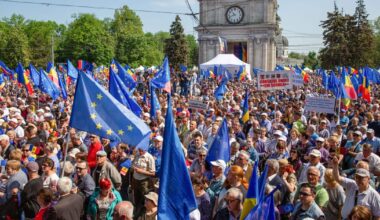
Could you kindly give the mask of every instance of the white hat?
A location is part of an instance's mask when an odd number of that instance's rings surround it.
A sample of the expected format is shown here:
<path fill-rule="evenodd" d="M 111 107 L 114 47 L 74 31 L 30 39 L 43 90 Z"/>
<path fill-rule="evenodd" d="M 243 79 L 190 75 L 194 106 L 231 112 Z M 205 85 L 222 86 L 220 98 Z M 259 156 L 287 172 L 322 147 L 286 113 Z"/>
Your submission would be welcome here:
<path fill-rule="evenodd" d="M 310 153 L 309 155 L 312 155 L 316 157 L 321 157 L 321 154 L 319 150 L 315 149 L 313 149 Z"/>
<path fill-rule="evenodd" d="M 225 161 L 224 161 L 220 159 L 219 160 L 213 161 L 212 160 L 211 165 L 218 167 L 221 167 L 223 171 L 224 169 L 225 171 L 226 165 Z"/>
<path fill-rule="evenodd" d="M 272 134 L 277 135 L 281 136 L 282 135 L 282 131 L 278 130 L 274 131 L 275 132 Z"/>
<path fill-rule="evenodd" d="M 146 112 L 146 113 L 143 114 L 143 116 L 148 117 L 150 117 L 150 114 Z"/>
<path fill-rule="evenodd" d="M 266 116 L 267 118 L 268 114 L 264 112 L 265 113 L 261 113 L 261 116 Z"/>
<path fill-rule="evenodd" d="M 35 112 L 40 113 L 44 113 L 44 110 L 43 109 L 39 109 Z"/>
<path fill-rule="evenodd" d="M 325 123 L 326 125 L 327 121 L 325 120 L 321 120 L 320 123 Z"/>
<path fill-rule="evenodd" d="M 157 136 L 153 139 L 161 142 L 163 141 L 163 137 L 160 135 Z"/>
<path fill-rule="evenodd" d="M 46 111 L 50 111 L 50 109 L 47 105 L 45 108 Z"/>
<path fill-rule="evenodd" d="M 286 137 L 283 135 L 282 135 L 278 138 L 277 139 L 278 141 L 282 141 L 286 142 L 287 141 L 287 137 Z"/>
<path fill-rule="evenodd" d="M 316 141 L 323 142 L 325 141 L 325 139 L 321 137 L 318 137 L 316 140 Z"/>
<path fill-rule="evenodd" d="M 362 136 L 362 133 L 359 131 L 356 131 L 353 133 L 359 136 Z"/>
<path fill-rule="evenodd" d="M 2 125 L 5 121 L 2 119 L 0 119 L 0 125 Z"/>
<path fill-rule="evenodd" d="M 69 156 L 73 157 L 74 159 L 75 157 L 75 155 L 81 151 L 77 148 L 74 148 L 69 152 Z"/>
<path fill-rule="evenodd" d="M 1 134 L 3 135 L 0 135 L 0 142 L 1 140 L 5 140 L 9 141 L 9 136 L 5 134 Z"/>
<path fill-rule="evenodd" d="M 12 118 L 8 120 L 10 121 L 9 122 L 19 123 L 18 122 L 18 120 L 16 118 Z"/>

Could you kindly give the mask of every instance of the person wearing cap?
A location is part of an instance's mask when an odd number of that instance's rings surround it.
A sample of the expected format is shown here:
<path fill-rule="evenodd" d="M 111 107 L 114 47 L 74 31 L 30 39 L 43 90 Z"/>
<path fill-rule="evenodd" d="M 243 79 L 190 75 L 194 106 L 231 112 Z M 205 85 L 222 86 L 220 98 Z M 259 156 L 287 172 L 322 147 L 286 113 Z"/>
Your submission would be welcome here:
<path fill-rule="evenodd" d="M 3 134 L 1 135 L 0 136 L 0 149 L 1 147 L 0 156 L 4 159 L 8 159 L 9 157 L 10 152 L 14 150 L 15 148 L 15 146 L 11 144 L 10 143 L 10 139 L 8 135 L 7 134 Z"/>
<path fill-rule="evenodd" d="M 355 176 L 354 180 L 344 177 L 339 174 L 339 165 L 342 159 L 341 155 L 340 157 L 335 156 L 332 160 L 333 172 L 334 179 L 340 183 L 344 187 L 346 191 L 346 198 L 342 208 L 342 218 L 347 219 L 352 209 L 357 205 L 364 205 L 370 208 L 374 219 L 380 219 L 380 195 L 375 189 L 370 186 L 370 173 L 367 169 L 361 168 L 356 169 Z"/>
<path fill-rule="evenodd" d="M 161 163 L 162 147 L 163 141 L 163 137 L 160 135 L 157 136 L 153 138 L 153 143 L 148 149 L 148 153 L 150 153 L 153 157 L 155 159 L 156 175 L 160 174 L 159 173 Z"/>
<path fill-rule="evenodd" d="M 380 156 L 380 138 L 375 136 L 375 131 L 371 128 L 366 131 L 366 138 L 362 140 L 361 144 L 370 144 L 372 147 L 372 152 Z"/>
<path fill-rule="evenodd" d="M 212 178 L 211 179 L 208 188 L 206 185 L 206 191 L 210 197 L 211 204 L 212 206 L 212 210 L 215 203 L 215 199 L 219 194 L 222 189 L 223 184 L 226 178 L 224 174 L 225 168 L 226 170 L 226 165 L 225 161 L 221 160 L 217 160 L 215 161 L 211 161 Z"/>
<path fill-rule="evenodd" d="M 99 181 L 99 185 L 89 199 L 89 202 L 87 208 L 87 215 L 90 219 L 95 220 L 112 220 L 114 209 L 117 204 L 122 201 L 120 193 L 113 187 L 110 179 L 106 178 L 103 178 Z"/>
<path fill-rule="evenodd" d="M 321 163 L 323 164 L 327 164 L 329 156 L 329 152 L 325 147 L 325 139 L 321 137 L 318 137 L 316 140 L 316 144 L 315 149 L 319 150 L 321 154 Z"/>
<path fill-rule="evenodd" d="M 145 198 L 145 203 L 144 205 L 145 209 L 143 213 L 140 217 L 136 218 L 139 220 L 144 220 L 155 219 L 157 218 L 157 214 L 158 208 L 157 210 L 158 204 L 158 197 L 157 193 L 153 192 L 150 192 L 144 196 Z"/>
<path fill-rule="evenodd" d="M 29 180 L 21 193 L 21 207 L 24 212 L 26 220 L 27 219 L 33 219 L 38 212 L 40 208 L 40 205 L 38 204 L 37 197 L 39 192 L 43 187 L 43 180 L 38 174 L 39 167 L 37 163 L 33 161 L 31 161 L 26 165 L 27 175 Z"/>
<path fill-rule="evenodd" d="M 97 187 L 98 185 L 99 187 L 100 180 L 105 179 L 103 178 L 109 179 L 111 180 L 111 184 L 115 189 L 119 189 L 121 185 L 121 176 L 117 169 L 107 158 L 107 153 L 103 150 L 96 152 L 96 165 L 92 173 L 92 176 Z"/>
<path fill-rule="evenodd" d="M 362 139 L 362 133 L 359 131 L 355 131 L 353 134 L 353 140 L 347 142 L 344 147 L 345 150 L 344 155 L 342 167 L 343 170 L 349 170 L 354 167 L 355 163 L 355 159 L 356 155 L 360 152 L 362 152 L 362 145 L 360 144 Z"/>
<path fill-rule="evenodd" d="M 318 136 L 326 139 L 330 136 L 330 133 L 327 126 L 327 120 L 323 119 L 324 120 L 321 120 L 319 125 L 318 128 L 318 133 L 317 131 Z"/>
<path fill-rule="evenodd" d="M 21 121 L 17 121 L 19 120 L 16 118 L 11 118 L 8 123 L 9 123 L 9 125 L 16 133 L 16 140 L 21 140 L 25 135 L 24 129 L 21 126 Z"/>
<path fill-rule="evenodd" d="M 272 128 L 272 124 L 271 123 L 268 119 L 268 114 L 264 112 L 265 113 L 261 113 L 260 115 L 260 119 L 259 121 L 260 127 L 262 127 L 266 128 L 267 131 L 270 132 Z"/>
<path fill-rule="evenodd" d="M 314 149 L 309 153 L 308 158 L 309 163 L 304 163 L 301 169 L 301 172 L 299 178 L 299 182 L 301 183 L 303 182 L 307 182 L 308 178 L 308 170 L 310 167 L 314 167 L 318 169 L 319 171 L 319 183 L 323 184 L 324 182 L 324 174 L 326 169 L 321 162 L 321 153 L 318 149 Z"/>
<path fill-rule="evenodd" d="M 287 150 L 286 142 L 287 138 L 285 136 L 281 135 L 281 136 L 277 138 L 277 140 L 276 151 L 269 156 L 270 159 L 277 159 L 275 160 L 283 159 L 287 159 L 289 156 L 289 154 Z"/>

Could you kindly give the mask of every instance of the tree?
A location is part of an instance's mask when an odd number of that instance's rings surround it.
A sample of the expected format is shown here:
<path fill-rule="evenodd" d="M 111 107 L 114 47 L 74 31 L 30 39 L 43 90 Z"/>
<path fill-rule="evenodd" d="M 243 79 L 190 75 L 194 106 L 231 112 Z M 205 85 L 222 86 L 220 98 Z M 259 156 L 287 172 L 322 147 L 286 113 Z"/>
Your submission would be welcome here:
<path fill-rule="evenodd" d="M 373 30 L 372 30 L 368 20 L 368 15 L 365 8 L 364 0 L 357 0 L 357 6 L 353 15 L 355 24 L 354 29 L 350 31 L 353 33 L 350 45 L 353 48 L 355 48 L 355 55 L 352 61 L 352 65 L 358 67 L 367 65 L 371 63 L 371 54 L 373 47 Z"/>
<path fill-rule="evenodd" d="M 60 38 L 57 36 L 61 35 L 63 30 L 65 26 L 62 27 L 55 22 L 51 21 L 28 21 L 25 28 L 25 32 L 28 37 L 28 41 L 31 53 L 31 57 L 30 58 L 32 63 L 37 66 L 45 67 L 48 61 L 51 61 L 52 53 L 51 47 L 57 50 Z"/>
<path fill-rule="evenodd" d="M 198 66 L 198 45 L 196 40 L 194 36 L 192 35 L 187 35 L 186 37 L 187 43 L 189 46 L 188 63 L 189 66 Z"/>
<path fill-rule="evenodd" d="M 140 19 L 135 12 L 129 9 L 128 6 L 124 6 L 123 8 L 115 10 L 114 19 L 111 26 L 111 30 L 114 37 L 116 41 L 115 50 L 116 59 L 122 63 L 127 63 L 133 66 L 137 66 L 145 63 L 146 61 L 145 55 L 148 49 L 148 45 L 142 28 L 142 23 Z"/>
<path fill-rule="evenodd" d="M 295 52 L 290 52 L 288 55 L 289 58 L 298 59 L 303 59 L 305 56 L 302 54 Z"/>
<path fill-rule="evenodd" d="M 180 17 L 177 15 L 174 22 L 171 24 L 170 33 L 170 38 L 166 40 L 165 45 L 165 52 L 168 57 L 171 64 L 174 68 L 177 72 L 180 64 L 187 65 L 188 61 L 188 56 L 189 50 L 187 41 L 185 36 L 183 27 L 182 26 Z"/>
<path fill-rule="evenodd" d="M 161 65 L 162 59 L 163 61 L 164 55 L 163 48 L 160 46 L 163 46 L 162 42 L 160 42 L 156 35 L 153 34 L 149 32 L 145 34 L 145 37 L 147 42 L 148 48 L 146 53 L 145 54 L 145 59 L 146 63 L 143 64 L 146 65 Z"/>
<path fill-rule="evenodd" d="M 374 21 L 373 25 L 374 33 L 375 33 L 374 37 L 374 41 L 373 44 L 374 44 L 372 53 L 371 58 L 372 56 L 372 61 L 373 65 L 378 66 L 380 63 L 380 17 L 379 17 Z"/>
<path fill-rule="evenodd" d="M 111 60 L 114 56 L 114 41 L 112 37 L 108 31 L 107 33 L 106 27 L 102 21 L 98 19 L 92 14 L 82 14 L 78 16 L 73 22 L 69 24 L 67 31 L 64 33 L 60 51 L 59 52 L 59 60 L 64 63 L 67 58 L 76 60 L 78 59 L 82 59 L 99 64 L 109 64 Z"/>
<path fill-rule="evenodd" d="M 321 25 L 324 30 L 323 32 L 324 46 L 325 46 L 320 52 L 320 58 L 322 67 L 327 69 L 332 68 L 336 65 L 342 66 L 349 59 L 350 54 L 346 30 L 346 23 L 347 19 L 339 12 L 335 3 L 334 12 L 327 12 L 327 20 L 323 21 Z"/>
<path fill-rule="evenodd" d="M 304 65 L 308 67 L 311 67 L 312 69 L 316 69 L 316 66 L 317 68 L 319 62 L 318 61 L 316 52 L 312 51 L 310 52 L 309 52 L 307 56 L 304 57 Z"/>

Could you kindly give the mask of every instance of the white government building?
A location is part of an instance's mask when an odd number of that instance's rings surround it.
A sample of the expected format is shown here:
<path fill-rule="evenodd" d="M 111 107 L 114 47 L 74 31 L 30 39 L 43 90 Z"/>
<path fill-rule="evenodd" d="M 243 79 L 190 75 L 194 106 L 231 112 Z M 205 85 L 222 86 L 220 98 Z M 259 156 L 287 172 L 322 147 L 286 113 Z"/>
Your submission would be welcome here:
<path fill-rule="evenodd" d="M 287 58 L 287 54 L 288 40 L 281 35 L 281 31 L 275 31 L 278 26 L 276 19 L 277 11 L 277 0 L 198 0 L 200 5 L 199 24 L 195 29 L 198 31 L 199 53 L 199 63 L 203 63 L 213 58 L 220 53 L 230 53 L 234 54 L 243 61 L 251 65 L 251 68 L 260 68 L 264 70 L 273 70 L 276 64 Z"/>

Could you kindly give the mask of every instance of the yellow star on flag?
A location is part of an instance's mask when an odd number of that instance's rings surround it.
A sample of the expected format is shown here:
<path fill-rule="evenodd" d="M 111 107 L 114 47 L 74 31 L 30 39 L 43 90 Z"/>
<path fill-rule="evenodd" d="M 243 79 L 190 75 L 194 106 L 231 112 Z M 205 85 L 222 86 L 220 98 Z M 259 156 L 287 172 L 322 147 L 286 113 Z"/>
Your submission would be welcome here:
<path fill-rule="evenodd" d="M 110 129 L 109 128 L 106 132 L 107 135 L 111 135 L 112 134 L 112 130 Z"/>
<path fill-rule="evenodd" d="M 91 107 L 94 108 L 96 107 L 96 102 L 91 102 Z"/>
<path fill-rule="evenodd" d="M 128 125 L 128 131 L 132 131 L 133 129 L 134 128 L 130 125 Z"/>
<path fill-rule="evenodd" d="M 90 115 L 91 120 L 92 119 L 96 119 L 96 114 L 94 113 Z"/>
<path fill-rule="evenodd" d="M 96 128 L 100 130 L 102 127 L 103 126 L 99 123 L 97 123 L 96 126 Z"/>
<path fill-rule="evenodd" d="M 97 99 L 101 100 L 103 97 L 101 94 L 97 94 Z"/>
<path fill-rule="evenodd" d="M 118 134 L 121 135 L 125 134 L 124 133 L 124 131 L 122 130 L 118 130 Z"/>

